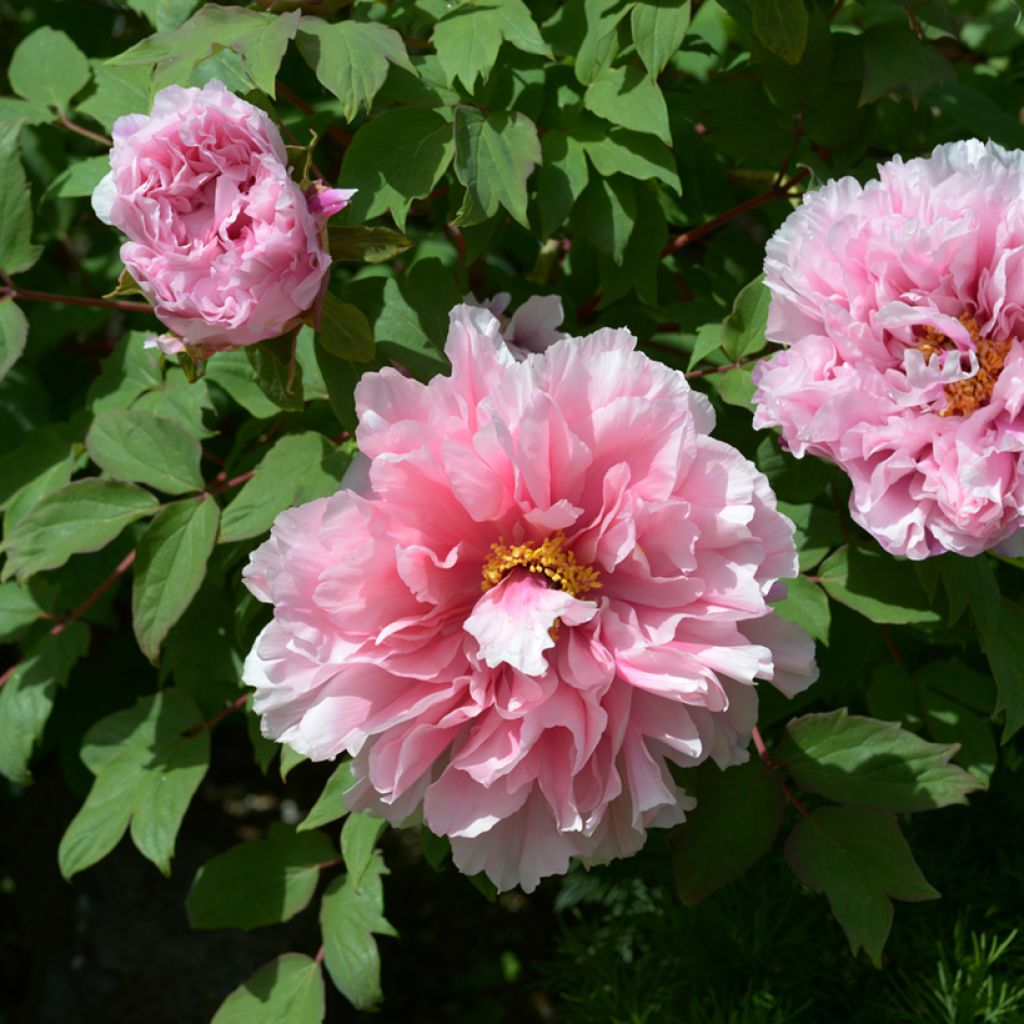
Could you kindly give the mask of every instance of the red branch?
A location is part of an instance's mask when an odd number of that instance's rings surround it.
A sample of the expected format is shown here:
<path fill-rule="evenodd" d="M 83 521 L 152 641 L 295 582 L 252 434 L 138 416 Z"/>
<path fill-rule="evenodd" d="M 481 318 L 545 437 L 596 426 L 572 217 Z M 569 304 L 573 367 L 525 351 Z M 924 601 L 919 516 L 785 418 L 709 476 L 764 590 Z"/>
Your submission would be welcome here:
<path fill-rule="evenodd" d="M 85 128 L 72 122 L 62 113 L 59 114 L 58 122 L 61 126 L 81 136 L 101 144 L 109 148 L 113 145 L 112 139 L 109 137 Z"/>
<path fill-rule="evenodd" d="M 744 367 L 758 362 L 763 356 L 757 356 L 749 359 L 730 363 L 701 370 L 691 371 L 684 374 L 685 378 L 689 380 L 701 378 L 706 376 Z"/>
<path fill-rule="evenodd" d="M 757 726 L 752 728 L 752 738 L 758 754 L 763 763 L 772 774 L 786 799 L 791 803 L 802 816 L 809 817 L 810 813 L 785 782 L 776 763 L 772 760 Z"/>
<path fill-rule="evenodd" d="M 33 301 L 68 304 L 91 307 L 112 309 L 128 312 L 152 313 L 153 309 L 148 303 L 144 303 L 48 293 L 24 289 L 11 285 L 0 290 L 0 299 L 7 298 Z"/>
<path fill-rule="evenodd" d="M 181 735 L 188 737 L 193 737 L 199 734 L 203 729 L 210 730 L 225 718 L 245 705 L 249 697 L 249 693 L 245 693 L 237 698 L 229 705 L 203 722 L 189 728 Z"/>
<path fill-rule="evenodd" d="M 720 215 L 679 235 L 668 243 L 661 253 L 663 257 L 680 250 L 711 233 L 730 221 L 756 208 L 778 199 L 793 198 L 791 189 L 810 175 L 806 168 L 801 170 L 784 182 L 777 182 L 772 188 L 741 203 Z"/>

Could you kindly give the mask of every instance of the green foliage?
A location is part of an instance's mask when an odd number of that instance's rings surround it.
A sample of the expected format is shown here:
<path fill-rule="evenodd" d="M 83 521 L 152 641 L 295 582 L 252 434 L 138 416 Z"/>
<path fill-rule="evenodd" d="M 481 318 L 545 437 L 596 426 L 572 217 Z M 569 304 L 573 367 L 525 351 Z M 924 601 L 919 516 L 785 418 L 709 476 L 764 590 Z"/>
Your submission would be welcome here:
<path fill-rule="evenodd" d="M 323 1020 L 325 1009 L 325 997 L 323 980 L 320 965 L 307 956 L 295 953 L 286 953 L 261 968 L 249 979 L 228 996 L 215 1015 L 210 1024 L 318 1024 Z"/>

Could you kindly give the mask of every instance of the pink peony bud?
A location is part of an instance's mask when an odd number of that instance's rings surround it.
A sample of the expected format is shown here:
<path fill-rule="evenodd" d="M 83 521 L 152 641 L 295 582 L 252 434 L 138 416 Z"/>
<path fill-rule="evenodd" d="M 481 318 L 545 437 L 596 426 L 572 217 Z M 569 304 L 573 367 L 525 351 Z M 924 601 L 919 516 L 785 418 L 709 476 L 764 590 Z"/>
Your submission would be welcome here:
<path fill-rule="evenodd" d="M 158 318 L 188 345 L 208 351 L 252 344 L 281 334 L 298 324 L 317 301 L 331 262 L 322 242 L 322 224 L 346 203 L 354 192 L 318 187 L 308 199 L 289 175 L 285 149 L 278 131 L 264 112 L 234 95 L 215 79 L 201 89 L 171 86 L 157 93 L 151 114 L 123 117 L 114 125 L 111 170 L 93 193 L 93 206 L 100 219 L 121 229 L 130 239 L 121 248 L 122 260 L 151 303 Z"/>

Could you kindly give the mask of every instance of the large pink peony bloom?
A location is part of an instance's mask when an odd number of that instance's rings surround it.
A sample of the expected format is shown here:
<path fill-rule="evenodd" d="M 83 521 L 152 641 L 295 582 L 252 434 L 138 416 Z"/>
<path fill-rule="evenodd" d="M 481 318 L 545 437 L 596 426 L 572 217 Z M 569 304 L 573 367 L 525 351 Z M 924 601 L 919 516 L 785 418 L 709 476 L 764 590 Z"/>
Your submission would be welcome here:
<path fill-rule="evenodd" d="M 815 675 L 812 644 L 801 630 L 777 618 L 765 599 L 776 580 L 797 573 L 791 523 L 778 512 L 766 479 L 733 448 L 708 436 L 714 418 L 707 399 L 691 391 L 683 376 L 637 352 L 626 330 L 602 330 L 584 339 L 564 338 L 517 362 L 491 311 L 464 304 L 453 309 L 447 347 L 453 373 L 423 385 L 388 369 L 364 376 L 357 391 L 359 445 L 367 458 L 361 486 L 283 513 L 244 573 L 255 596 L 274 605 L 274 615 L 247 659 L 245 673 L 264 732 L 317 760 L 351 752 L 358 781 L 345 803 L 400 823 L 418 811 L 433 832 L 450 837 L 455 864 L 466 873 L 485 872 L 499 888 L 533 888 L 543 876 L 564 872 L 572 856 L 591 864 L 637 851 L 649 827 L 674 825 L 694 803 L 674 782 L 668 763 L 691 767 L 712 756 L 722 767 L 743 761 L 757 709 L 755 679 L 770 680 L 787 694 L 807 685 Z M 548 319 L 543 303 L 521 310 L 520 325 Z"/>
<path fill-rule="evenodd" d="M 756 427 L 780 426 L 784 444 L 799 458 L 809 451 L 839 464 L 852 479 L 851 515 L 890 552 L 920 559 L 949 550 L 971 556 L 1011 537 L 1024 525 L 1024 155 L 972 140 L 937 147 L 928 159 L 891 160 L 866 187 L 847 177 L 810 194 L 768 243 L 765 280 L 773 294 L 766 334 L 789 348 L 756 366 Z"/>
<path fill-rule="evenodd" d="M 234 95 L 215 79 L 201 89 L 170 86 L 156 94 L 151 115 L 122 116 L 114 125 L 110 172 L 94 191 L 93 206 L 100 219 L 121 229 L 131 239 L 120 249 L 123 263 L 155 307 L 156 316 L 185 342 L 206 351 L 252 344 L 278 335 L 297 325 L 318 299 L 331 261 L 323 245 L 322 230 L 328 217 L 345 206 L 353 191 L 316 188 L 307 197 L 291 178 L 280 134 L 264 112 Z"/>

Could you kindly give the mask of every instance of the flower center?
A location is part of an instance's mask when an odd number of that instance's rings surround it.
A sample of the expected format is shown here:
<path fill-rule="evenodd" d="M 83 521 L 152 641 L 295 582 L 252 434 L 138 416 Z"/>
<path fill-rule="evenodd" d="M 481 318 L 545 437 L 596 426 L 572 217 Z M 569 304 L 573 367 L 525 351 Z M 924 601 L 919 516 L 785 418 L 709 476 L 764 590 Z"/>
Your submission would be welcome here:
<path fill-rule="evenodd" d="M 559 531 L 538 544 L 523 544 L 511 546 L 500 541 L 491 545 L 491 553 L 483 564 L 481 589 L 485 592 L 498 584 L 513 568 L 522 567 L 533 573 L 543 574 L 551 583 L 575 598 L 588 591 L 602 586 L 598 571 L 589 566 L 579 565 L 573 552 L 564 550 L 565 536 Z"/>
<path fill-rule="evenodd" d="M 947 400 L 946 408 L 940 412 L 939 416 L 966 415 L 988 404 L 1012 343 L 1011 339 L 994 340 L 981 337 L 977 321 L 963 313 L 958 319 L 968 331 L 974 344 L 980 369 L 973 377 L 945 385 L 944 389 Z M 955 344 L 946 336 L 934 328 L 926 326 L 917 346 L 924 354 L 926 363 L 938 353 L 955 349 Z"/>

